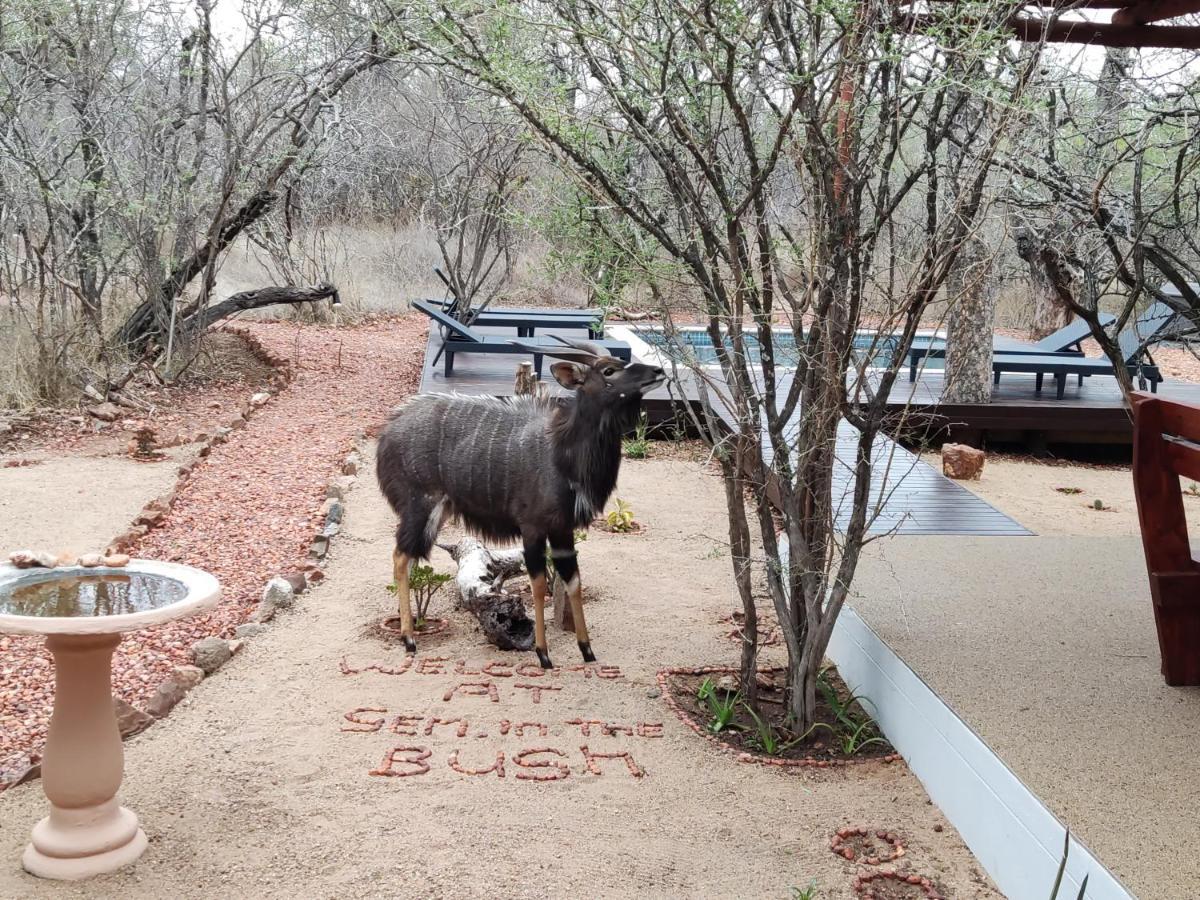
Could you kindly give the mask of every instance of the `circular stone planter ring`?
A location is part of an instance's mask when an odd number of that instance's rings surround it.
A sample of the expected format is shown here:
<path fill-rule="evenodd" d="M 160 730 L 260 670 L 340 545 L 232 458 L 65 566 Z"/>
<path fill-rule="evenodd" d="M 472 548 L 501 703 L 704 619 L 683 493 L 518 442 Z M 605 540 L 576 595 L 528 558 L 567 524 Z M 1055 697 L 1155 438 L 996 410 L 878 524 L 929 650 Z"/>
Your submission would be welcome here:
<path fill-rule="evenodd" d="M 123 633 L 189 616 L 215 606 L 220 596 L 219 582 L 212 575 L 188 566 L 133 559 L 125 567 L 68 567 L 20 569 L 0 564 L 0 632 L 44 635 L 55 664 L 55 700 L 42 761 L 42 785 L 50 806 L 49 815 L 36 824 L 21 862 L 29 873 L 44 878 L 74 880 L 113 871 L 137 860 L 148 843 L 134 813 L 118 804 L 116 797 L 123 775 L 123 749 L 112 698 L 111 659 Z"/>
<path fill-rule="evenodd" d="M 449 628 L 449 621 L 443 618 L 435 617 L 427 617 L 424 624 L 420 627 L 414 626 L 414 634 L 429 637 L 441 634 Z M 389 635 L 402 636 L 401 615 L 390 615 L 379 621 L 379 628 Z"/>

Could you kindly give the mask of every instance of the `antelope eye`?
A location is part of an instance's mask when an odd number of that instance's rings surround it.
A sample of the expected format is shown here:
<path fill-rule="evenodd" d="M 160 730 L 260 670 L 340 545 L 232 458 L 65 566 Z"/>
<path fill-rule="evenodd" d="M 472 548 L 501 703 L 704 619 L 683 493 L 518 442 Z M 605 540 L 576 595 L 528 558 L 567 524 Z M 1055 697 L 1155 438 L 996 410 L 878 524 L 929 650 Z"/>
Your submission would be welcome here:
<path fill-rule="evenodd" d="M 607 377 L 611 377 L 615 373 L 616 369 L 610 366 L 603 370 L 603 374 Z"/>

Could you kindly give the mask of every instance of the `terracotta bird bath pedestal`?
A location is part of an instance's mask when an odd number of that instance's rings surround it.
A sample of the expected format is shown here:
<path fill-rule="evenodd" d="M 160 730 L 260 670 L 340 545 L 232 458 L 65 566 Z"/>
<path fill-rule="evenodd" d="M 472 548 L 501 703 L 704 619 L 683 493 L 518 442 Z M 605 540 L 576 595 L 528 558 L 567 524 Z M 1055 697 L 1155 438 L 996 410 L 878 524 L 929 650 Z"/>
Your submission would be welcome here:
<path fill-rule="evenodd" d="M 125 567 L 22 569 L 0 564 L 0 632 L 44 635 L 55 664 L 55 702 L 41 765 L 43 790 L 50 803 L 49 815 L 36 824 L 22 860 L 25 869 L 38 877 L 72 880 L 110 872 L 136 861 L 148 844 L 135 813 L 118 804 L 116 796 L 123 774 L 123 749 L 112 698 L 111 659 L 122 633 L 188 616 L 215 605 L 221 593 L 217 579 L 208 573 L 182 565 L 132 559 Z"/>

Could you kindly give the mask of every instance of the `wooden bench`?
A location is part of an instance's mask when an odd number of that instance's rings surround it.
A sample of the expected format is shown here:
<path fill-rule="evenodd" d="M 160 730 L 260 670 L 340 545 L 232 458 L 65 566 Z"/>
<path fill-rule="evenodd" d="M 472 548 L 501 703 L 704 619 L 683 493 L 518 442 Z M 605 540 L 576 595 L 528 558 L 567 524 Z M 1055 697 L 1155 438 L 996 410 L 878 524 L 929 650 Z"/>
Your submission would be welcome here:
<path fill-rule="evenodd" d="M 1139 392 L 1131 396 L 1135 421 L 1133 479 L 1165 681 L 1172 686 L 1200 685 L 1200 562 L 1191 552 L 1180 477 L 1200 483 L 1200 406 L 1170 401 Z"/>

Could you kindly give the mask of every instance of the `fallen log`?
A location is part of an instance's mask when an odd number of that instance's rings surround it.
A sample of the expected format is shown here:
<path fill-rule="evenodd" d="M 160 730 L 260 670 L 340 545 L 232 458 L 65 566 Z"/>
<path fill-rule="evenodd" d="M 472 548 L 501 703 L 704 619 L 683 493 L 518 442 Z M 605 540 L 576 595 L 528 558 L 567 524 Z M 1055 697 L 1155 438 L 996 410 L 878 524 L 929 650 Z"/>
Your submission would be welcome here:
<path fill-rule="evenodd" d="M 477 618 L 487 639 L 501 650 L 530 650 L 533 645 L 533 622 L 527 616 L 523 600 L 520 596 L 506 592 L 503 587 L 505 581 L 524 572 L 523 552 L 519 549 L 491 551 L 475 538 L 466 537 L 454 545 L 438 544 L 459 564 L 455 582 L 459 590 L 459 605 Z"/>

